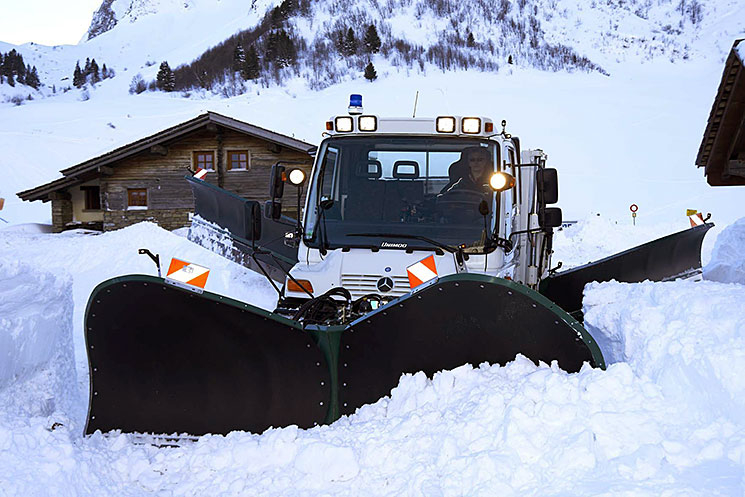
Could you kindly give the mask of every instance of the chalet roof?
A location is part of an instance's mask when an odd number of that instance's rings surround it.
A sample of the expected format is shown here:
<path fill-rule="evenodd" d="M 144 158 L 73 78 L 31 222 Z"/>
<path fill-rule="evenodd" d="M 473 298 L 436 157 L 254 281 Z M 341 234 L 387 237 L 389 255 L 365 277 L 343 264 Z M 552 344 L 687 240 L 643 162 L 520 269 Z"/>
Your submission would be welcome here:
<path fill-rule="evenodd" d="M 153 146 L 160 145 L 212 124 L 254 137 L 262 139 L 274 144 L 304 153 L 310 153 L 315 149 L 314 145 L 226 116 L 213 112 L 208 112 L 195 118 L 118 148 L 106 153 L 60 171 L 64 177 L 34 188 L 17 193 L 21 199 L 30 201 L 39 200 L 47 201 L 51 193 L 82 183 L 96 177 L 102 168 L 113 164 L 118 161 L 148 150 Z"/>
<path fill-rule="evenodd" d="M 743 66 L 745 59 L 745 40 L 741 39 L 735 41 L 726 61 L 721 81 L 709 116 L 707 125 L 696 160 L 697 167 L 704 167 L 708 183 L 713 186 L 728 185 L 745 185 L 745 70 Z"/>

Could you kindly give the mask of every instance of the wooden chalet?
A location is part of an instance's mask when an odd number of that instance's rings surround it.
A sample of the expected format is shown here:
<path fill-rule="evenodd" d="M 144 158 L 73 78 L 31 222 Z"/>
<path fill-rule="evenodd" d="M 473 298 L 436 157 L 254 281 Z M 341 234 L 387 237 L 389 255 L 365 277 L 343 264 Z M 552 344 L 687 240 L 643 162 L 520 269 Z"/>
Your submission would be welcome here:
<path fill-rule="evenodd" d="M 58 232 L 71 228 L 84 227 L 106 231 L 117 229 L 145 220 L 152 221 L 169 230 L 188 226 L 194 209 L 191 189 L 184 177 L 200 168 L 207 170 L 206 180 L 241 196 L 256 200 L 267 200 L 271 166 L 279 161 L 301 167 L 309 174 L 315 146 L 211 111 L 195 118 L 61 171 L 63 178 L 17 194 L 22 200 L 51 202 L 54 230 Z M 295 215 L 293 205 L 287 205 L 288 215 Z"/>
<path fill-rule="evenodd" d="M 724 71 L 698 154 L 696 161 L 697 167 L 704 167 L 707 181 L 711 186 L 745 185 L 745 70 L 743 66 L 745 59 L 745 39 L 736 40 L 727 58 Z"/>

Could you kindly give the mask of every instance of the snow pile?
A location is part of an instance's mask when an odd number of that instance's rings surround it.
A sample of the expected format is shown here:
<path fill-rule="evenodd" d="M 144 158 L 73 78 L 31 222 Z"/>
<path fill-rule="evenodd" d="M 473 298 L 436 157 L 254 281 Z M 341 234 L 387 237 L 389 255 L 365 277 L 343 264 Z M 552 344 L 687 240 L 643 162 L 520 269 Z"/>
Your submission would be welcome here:
<path fill-rule="evenodd" d="M 563 270 L 593 262 L 645 243 L 688 228 L 688 220 L 682 216 L 680 222 L 668 222 L 651 225 L 646 225 L 639 221 L 637 225 L 633 225 L 630 216 L 627 222 L 615 221 L 596 213 L 578 221 L 574 224 L 557 229 L 554 236 L 553 246 L 555 253 L 551 264 L 555 265 L 561 261 Z"/>
<path fill-rule="evenodd" d="M 726 283 L 739 283 L 745 285 L 745 218 L 742 218 L 724 229 L 719 235 L 716 240 L 710 263 L 704 269 L 704 279 Z"/>
<path fill-rule="evenodd" d="M 391 395 L 331 425 L 302 431 L 295 427 L 271 429 L 260 436 L 236 431 L 226 436 L 206 436 L 177 448 L 162 448 L 134 443 L 131 436 L 114 433 L 106 437 L 98 433 L 86 439 L 64 427 L 51 433 L 33 422 L 16 434 L 19 441 L 4 439 L 8 450 L 0 459 L 0 474 L 10 495 L 47 495 L 50 488 L 58 495 L 255 495 L 292 497 L 306 495 L 448 496 L 539 495 L 736 495 L 741 492 L 745 445 L 740 425 L 732 423 L 689 423 L 651 380 L 635 375 L 628 364 L 614 364 L 606 371 L 588 368 L 571 375 L 545 364 L 538 366 L 520 356 L 507 366 L 462 367 L 427 378 L 421 373 L 404 376 Z M 0 447 L 4 444 L 0 425 Z"/>
<path fill-rule="evenodd" d="M 4 412 L 22 416 L 47 416 L 58 410 L 68 411 L 74 401 L 76 376 L 73 348 L 72 325 L 73 304 L 70 278 L 57 276 L 17 262 L 0 262 L 0 402 L 4 407 Z"/>
<path fill-rule="evenodd" d="M 745 369 L 745 313 L 737 303 L 745 301 L 745 286 L 706 282 L 679 281 L 663 283 L 648 282 L 632 284 L 612 282 L 590 284 L 586 287 L 584 301 L 585 325 L 601 345 L 608 363 L 626 361 L 638 376 L 649 378 L 662 389 L 667 398 L 685 407 L 679 415 L 698 420 L 714 420 L 722 416 L 738 423 L 745 429 Z"/>

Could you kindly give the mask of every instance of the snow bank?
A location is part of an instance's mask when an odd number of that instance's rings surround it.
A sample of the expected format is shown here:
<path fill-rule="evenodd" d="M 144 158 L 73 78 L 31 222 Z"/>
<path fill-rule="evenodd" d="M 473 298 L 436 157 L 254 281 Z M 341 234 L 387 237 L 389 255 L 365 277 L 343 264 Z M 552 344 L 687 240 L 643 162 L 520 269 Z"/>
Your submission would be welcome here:
<path fill-rule="evenodd" d="M 635 375 L 630 364 L 612 364 L 606 372 L 587 367 L 572 375 L 545 364 L 538 366 L 521 356 L 507 366 L 465 366 L 437 374 L 431 381 L 422 374 L 404 375 L 391 395 L 331 425 L 303 431 L 294 426 L 270 430 L 260 435 L 234 432 L 226 436 L 206 436 L 177 448 L 160 448 L 134 443 L 131 436 L 115 433 L 81 438 L 64 427 L 52 433 L 32 422 L 12 439 L 0 429 L 0 455 L 0 474 L 10 495 L 65 495 L 178 495 L 347 496 L 352 495 L 446 497 L 454 496 L 583 495 L 695 495 L 741 495 L 745 444 L 740 425 L 729 423 L 687 423 L 652 380 Z"/>
<path fill-rule="evenodd" d="M 70 278 L 56 276 L 17 262 L 0 262 L 0 404 L 5 406 L 4 412 L 24 416 L 48 416 L 59 410 L 67 412 L 75 401 L 76 379 L 72 331 L 73 302 Z"/>
<path fill-rule="evenodd" d="M 726 283 L 736 283 L 745 284 L 745 218 L 743 218 L 728 226 L 717 237 L 711 260 L 704 268 L 704 279 Z"/>
<path fill-rule="evenodd" d="M 602 346 L 609 363 L 626 361 L 637 375 L 650 378 L 668 397 L 684 407 L 682 414 L 697 419 L 713 419 L 724 416 L 745 426 L 745 315 L 740 304 L 745 301 L 745 286 L 707 282 L 680 281 L 664 283 L 647 282 L 632 284 L 612 282 L 590 284 L 586 287 L 584 301 L 585 325 Z"/>
<path fill-rule="evenodd" d="M 626 222 L 615 221 L 599 215 L 590 215 L 567 227 L 562 227 L 555 231 L 553 248 L 555 252 L 552 261 L 553 266 L 561 261 L 563 270 L 589 263 L 673 233 L 687 229 L 689 225 L 687 219 L 682 217 L 679 222 L 668 222 L 649 225 L 643 225 L 640 221 L 637 225 L 633 225 L 630 220 Z"/>

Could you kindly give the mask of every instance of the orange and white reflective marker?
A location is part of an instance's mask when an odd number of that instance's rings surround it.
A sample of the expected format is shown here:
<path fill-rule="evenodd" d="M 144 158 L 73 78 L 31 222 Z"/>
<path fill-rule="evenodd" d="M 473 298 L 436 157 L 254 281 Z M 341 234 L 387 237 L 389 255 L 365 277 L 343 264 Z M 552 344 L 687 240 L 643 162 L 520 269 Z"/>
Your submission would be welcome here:
<path fill-rule="evenodd" d="M 432 255 L 412 265 L 407 267 L 407 272 L 411 290 L 418 286 L 434 279 L 438 277 L 434 256 Z"/>
<path fill-rule="evenodd" d="M 200 180 L 203 180 L 206 175 L 208 171 L 206 169 L 198 168 L 197 169 L 197 170 L 193 177 Z"/>
<path fill-rule="evenodd" d="M 691 227 L 699 226 L 704 224 L 704 221 L 702 213 L 696 213 L 688 216 L 690 221 Z"/>
<path fill-rule="evenodd" d="M 209 269 L 205 267 L 201 266 L 174 258 L 173 257 L 167 272 L 166 279 L 178 286 L 187 285 L 200 289 L 204 289 L 209 273 Z"/>

